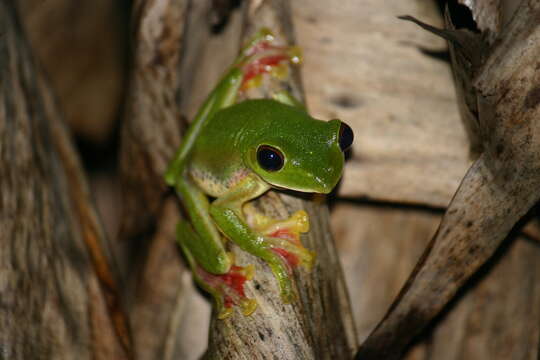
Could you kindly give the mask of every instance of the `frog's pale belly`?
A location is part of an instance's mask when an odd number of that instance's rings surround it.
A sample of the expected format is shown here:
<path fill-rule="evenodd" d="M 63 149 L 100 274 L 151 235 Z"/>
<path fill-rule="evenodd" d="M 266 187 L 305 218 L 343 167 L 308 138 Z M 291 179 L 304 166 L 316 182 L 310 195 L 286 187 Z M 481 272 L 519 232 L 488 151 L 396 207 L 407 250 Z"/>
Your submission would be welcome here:
<path fill-rule="evenodd" d="M 244 178 L 250 173 L 250 170 L 243 168 L 234 171 L 230 176 L 224 177 L 217 176 L 212 172 L 208 170 L 191 166 L 188 170 L 190 177 L 200 190 L 209 195 L 215 197 L 220 197 Z"/>

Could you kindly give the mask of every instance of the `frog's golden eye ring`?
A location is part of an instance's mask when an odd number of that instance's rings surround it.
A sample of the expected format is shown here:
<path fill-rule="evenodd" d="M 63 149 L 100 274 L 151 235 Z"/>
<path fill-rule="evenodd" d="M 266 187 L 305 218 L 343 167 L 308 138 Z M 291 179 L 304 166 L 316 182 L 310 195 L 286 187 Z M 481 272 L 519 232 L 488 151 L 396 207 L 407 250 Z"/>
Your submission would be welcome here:
<path fill-rule="evenodd" d="M 273 172 L 281 170 L 284 164 L 284 156 L 281 151 L 271 146 L 267 145 L 261 145 L 257 150 L 257 160 L 259 164 L 264 170 Z"/>
<path fill-rule="evenodd" d="M 344 151 L 348 149 L 352 144 L 354 139 L 354 134 L 351 128 L 346 124 L 342 122 L 340 126 L 339 133 L 339 145 L 341 150 Z"/>

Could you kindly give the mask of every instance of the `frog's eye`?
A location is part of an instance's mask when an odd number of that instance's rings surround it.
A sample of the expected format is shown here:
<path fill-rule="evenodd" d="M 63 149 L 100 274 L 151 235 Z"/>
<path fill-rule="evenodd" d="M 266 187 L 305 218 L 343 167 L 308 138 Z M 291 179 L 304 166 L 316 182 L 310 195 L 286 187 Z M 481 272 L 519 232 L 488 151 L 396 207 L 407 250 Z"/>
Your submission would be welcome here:
<path fill-rule="evenodd" d="M 260 166 L 264 169 L 268 171 L 278 171 L 283 167 L 284 163 L 284 157 L 280 150 L 268 145 L 261 145 L 257 150 L 257 160 Z"/>
<path fill-rule="evenodd" d="M 342 122 L 339 131 L 339 145 L 341 150 L 344 151 L 348 149 L 352 144 L 353 143 L 354 135 L 352 129 L 346 124 Z"/>

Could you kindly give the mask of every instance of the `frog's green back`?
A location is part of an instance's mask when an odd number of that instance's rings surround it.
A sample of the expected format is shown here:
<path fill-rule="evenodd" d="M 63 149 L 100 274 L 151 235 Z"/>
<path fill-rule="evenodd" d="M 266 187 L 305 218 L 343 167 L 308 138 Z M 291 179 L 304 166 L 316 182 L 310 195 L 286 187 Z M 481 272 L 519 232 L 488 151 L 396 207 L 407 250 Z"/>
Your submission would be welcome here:
<path fill-rule="evenodd" d="M 302 109 L 283 104 L 274 100 L 257 99 L 242 102 L 219 111 L 205 125 L 196 141 L 190 159 L 192 165 L 219 178 L 228 179 L 239 170 L 249 170 L 254 171 L 270 184 L 296 190 L 314 192 L 325 192 L 336 184 L 341 174 L 344 160 L 337 141 L 340 121 L 328 122 L 314 119 Z M 286 159 L 286 163 L 283 169 L 274 173 L 268 173 L 259 167 L 256 161 L 256 149 L 262 144 L 274 146 L 282 151 Z"/>

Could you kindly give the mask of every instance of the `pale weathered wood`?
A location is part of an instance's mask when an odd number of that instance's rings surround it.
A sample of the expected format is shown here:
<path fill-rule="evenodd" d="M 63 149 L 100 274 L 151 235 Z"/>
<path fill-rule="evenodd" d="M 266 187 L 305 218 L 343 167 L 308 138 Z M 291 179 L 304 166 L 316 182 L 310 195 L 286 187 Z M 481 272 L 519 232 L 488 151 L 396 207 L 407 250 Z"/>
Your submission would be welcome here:
<path fill-rule="evenodd" d="M 443 40 L 399 20 L 397 16 L 407 14 L 417 16 L 429 23 L 442 26 L 442 20 L 434 3 L 427 1 L 369 1 L 341 0 L 329 7 L 326 1 L 299 0 L 292 2 L 299 41 L 306 55 L 302 70 L 307 91 L 307 103 L 314 116 L 324 119 L 339 118 L 350 124 L 355 133 L 355 141 L 339 192 L 343 197 L 366 197 L 376 200 L 420 204 L 438 207 L 446 207 L 470 164 L 467 138 L 457 110 L 450 71 L 446 62 L 425 55 L 423 51 L 437 53 L 445 51 L 446 46 Z"/>
<path fill-rule="evenodd" d="M 473 83 L 478 95 L 479 125 L 483 135 L 484 151 L 469 170 L 447 210 L 438 231 L 410 279 L 385 317 L 360 348 L 357 359 L 397 358 L 411 339 L 433 319 L 471 275 L 491 256 L 515 224 L 538 200 L 537 189 L 540 185 L 540 158 L 537 122 L 540 118 L 540 77 L 537 70 L 537 62 L 539 50 L 540 26 L 537 20 L 540 13 L 540 2 L 522 2 L 515 15 L 486 59 L 474 73 Z M 529 351 L 538 346 L 530 343 Z"/>
<path fill-rule="evenodd" d="M 0 218 L 2 230 L 0 237 L 0 296 L 2 303 L 0 310 L 0 357 L 8 359 L 74 359 L 125 358 L 129 356 L 129 338 L 124 317 L 118 306 L 116 283 L 100 247 L 103 241 L 103 233 L 88 197 L 85 180 L 70 140 L 66 132 L 50 89 L 44 82 L 31 57 L 26 39 L 22 36 L 13 1 L 1 1 L 0 6 L 0 143 Z"/>
<path fill-rule="evenodd" d="M 332 226 L 343 267 L 351 299 L 354 317 L 358 330 L 359 341 L 364 340 L 382 317 L 410 274 L 437 227 L 441 216 L 439 212 L 431 210 L 399 207 L 388 205 L 347 202 L 337 202 L 332 213 Z"/>
<path fill-rule="evenodd" d="M 429 351 L 432 359 L 442 360 L 511 359 L 536 360 L 539 355 L 538 341 L 540 334 L 538 322 L 540 315 L 540 248 L 535 244 L 521 237 L 512 239 L 508 246 L 504 246 L 498 257 L 483 273 L 479 281 L 475 281 L 473 289 L 469 289 L 434 332 Z"/>

